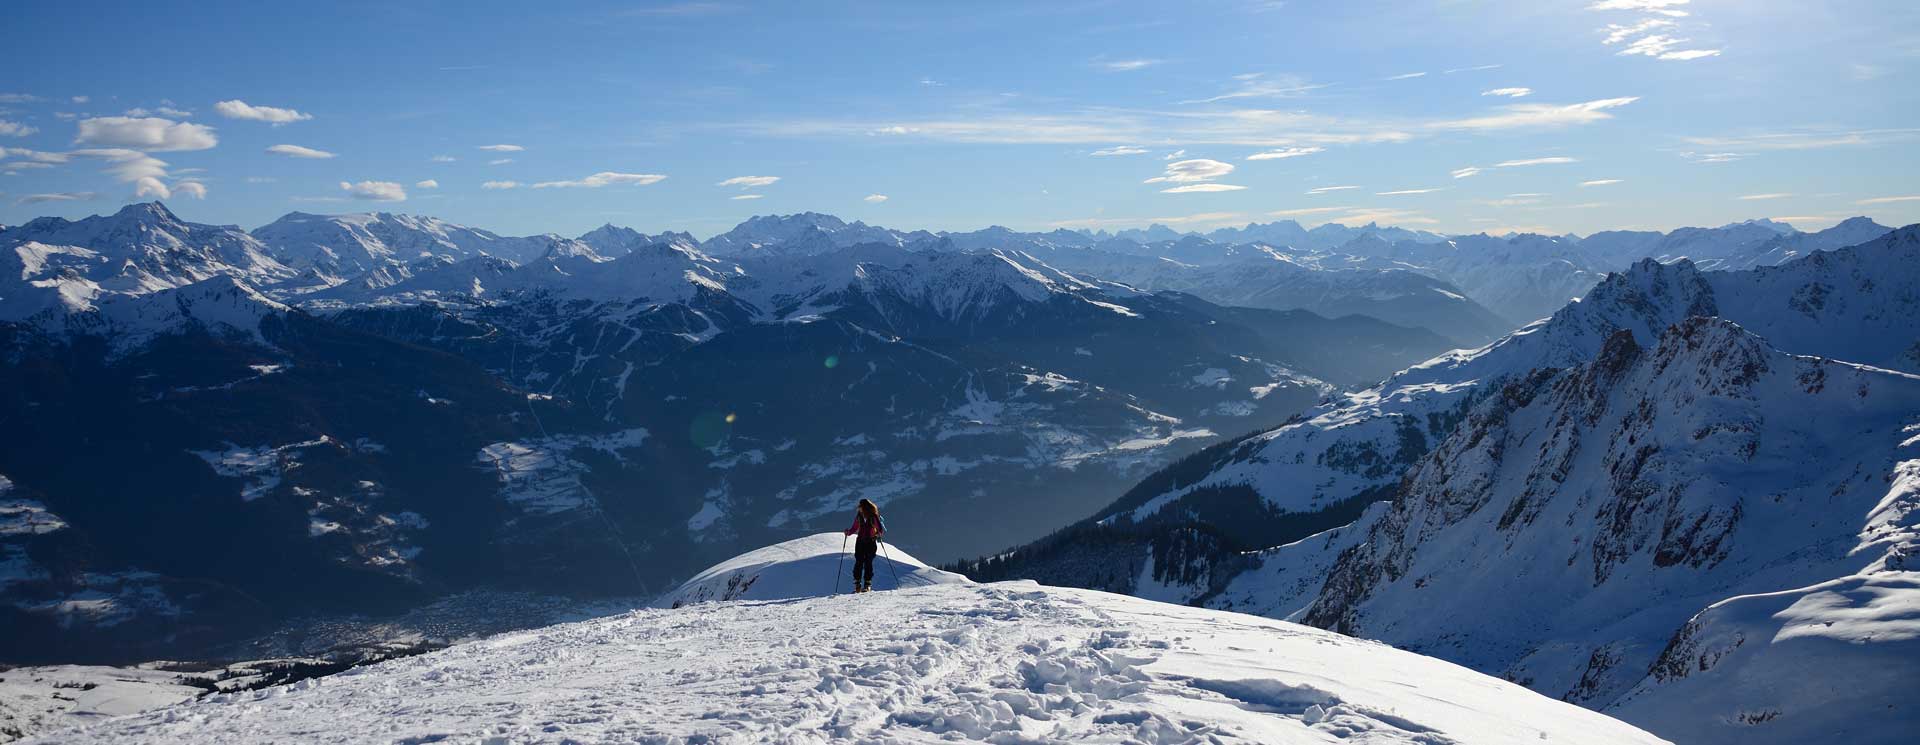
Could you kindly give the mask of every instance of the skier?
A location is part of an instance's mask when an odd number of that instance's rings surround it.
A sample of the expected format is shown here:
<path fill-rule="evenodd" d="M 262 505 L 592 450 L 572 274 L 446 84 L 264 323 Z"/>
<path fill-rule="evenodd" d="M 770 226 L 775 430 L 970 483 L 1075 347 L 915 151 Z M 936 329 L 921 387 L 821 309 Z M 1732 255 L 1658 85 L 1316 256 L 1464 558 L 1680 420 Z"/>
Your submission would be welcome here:
<path fill-rule="evenodd" d="M 855 559 L 853 573 L 855 592 L 860 593 L 870 591 L 874 572 L 874 561 L 878 548 L 878 542 L 883 536 L 886 527 L 877 507 L 872 501 L 862 498 L 859 502 L 854 522 L 843 534 L 850 536 L 858 536 L 855 545 Z"/>

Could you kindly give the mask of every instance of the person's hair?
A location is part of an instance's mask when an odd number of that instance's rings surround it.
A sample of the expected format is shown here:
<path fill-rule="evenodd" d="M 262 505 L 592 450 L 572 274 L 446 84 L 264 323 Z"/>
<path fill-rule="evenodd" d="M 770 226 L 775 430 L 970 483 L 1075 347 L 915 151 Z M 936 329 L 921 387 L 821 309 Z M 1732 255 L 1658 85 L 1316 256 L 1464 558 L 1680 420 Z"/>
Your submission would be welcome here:
<path fill-rule="evenodd" d="M 858 504 L 858 510 L 860 514 L 867 516 L 873 519 L 879 519 L 879 511 L 876 504 L 865 498 L 861 498 Z"/>

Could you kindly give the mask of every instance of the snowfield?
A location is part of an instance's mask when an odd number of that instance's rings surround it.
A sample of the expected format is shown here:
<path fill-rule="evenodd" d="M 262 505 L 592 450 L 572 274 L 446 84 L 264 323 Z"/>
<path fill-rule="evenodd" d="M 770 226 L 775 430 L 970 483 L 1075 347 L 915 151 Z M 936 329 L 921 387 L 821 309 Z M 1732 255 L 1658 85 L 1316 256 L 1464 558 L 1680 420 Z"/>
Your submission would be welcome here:
<path fill-rule="evenodd" d="M 440 742 L 937 742 L 1324 743 L 1346 738 L 1369 743 L 1656 743 L 1664 741 L 1626 724 L 1459 666 L 1366 641 L 1275 620 L 1024 582 L 974 584 L 960 580 L 861 595 L 805 597 L 833 534 L 821 534 L 748 554 L 701 575 L 711 580 L 731 564 L 761 564 L 755 591 L 787 599 L 695 603 L 672 609 L 650 609 L 488 639 L 262 691 L 223 694 L 43 737 L 38 742 L 216 743 L 310 741 L 404 743 Z M 792 556 L 791 565 L 764 561 L 771 552 Z"/>

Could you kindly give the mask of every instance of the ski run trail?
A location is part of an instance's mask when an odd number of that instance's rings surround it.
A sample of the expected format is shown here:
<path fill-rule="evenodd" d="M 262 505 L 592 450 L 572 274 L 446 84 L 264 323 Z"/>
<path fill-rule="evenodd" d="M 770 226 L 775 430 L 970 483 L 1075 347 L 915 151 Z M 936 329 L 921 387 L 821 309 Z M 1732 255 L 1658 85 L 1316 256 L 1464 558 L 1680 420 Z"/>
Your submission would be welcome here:
<path fill-rule="evenodd" d="M 1619 721 L 1447 662 L 1320 630 L 1264 618 L 1024 582 L 976 584 L 960 579 L 867 594 L 696 602 L 503 635 L 266 690 L 222 694 L 41 737 L 36 743 L 199 743 L 350 742 L 912 743 L 968 741 L 999 743 L 1659 743 L 1660 739 Z M 823 534 L 781 544 L 777 552 L 822 567 L 837 557 L 839 535 Z M 736 562 L 775 570 L 748 578 L 761 592 L 776 595 L 783 563 Z M 921 566 L 909 556 L 894 553 L 903 566 Z"/>

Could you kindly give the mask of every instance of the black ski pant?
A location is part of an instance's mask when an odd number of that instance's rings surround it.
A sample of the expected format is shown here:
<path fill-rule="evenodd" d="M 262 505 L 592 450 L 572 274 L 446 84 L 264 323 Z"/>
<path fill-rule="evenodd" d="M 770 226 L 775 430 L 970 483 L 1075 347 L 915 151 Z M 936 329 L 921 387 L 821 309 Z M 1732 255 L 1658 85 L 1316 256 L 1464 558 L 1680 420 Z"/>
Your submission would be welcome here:
<path fill-rule="evenodd" d="M 863 536 L 856 539 L 855 552 L 855 559 L 853 567 L 853 579 L 857 587 L 862 586 L 870 587 L 874 573 L 874 561 L 878 548 L 876 538 Z"/>

